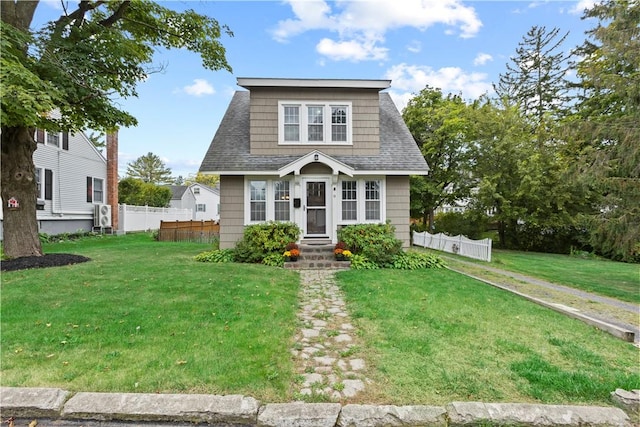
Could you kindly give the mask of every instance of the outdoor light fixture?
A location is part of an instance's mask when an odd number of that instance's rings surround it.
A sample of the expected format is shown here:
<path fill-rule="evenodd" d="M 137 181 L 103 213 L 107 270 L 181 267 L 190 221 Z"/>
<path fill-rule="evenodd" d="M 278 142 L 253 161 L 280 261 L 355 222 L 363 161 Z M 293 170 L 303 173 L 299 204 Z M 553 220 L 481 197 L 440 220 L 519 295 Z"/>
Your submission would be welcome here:
<path fill-rule="evenodd" d="M 316 154 L 314 156 L 314 161 L 318 161 L 319 160 L 319 156 L 320 155 Z"/>

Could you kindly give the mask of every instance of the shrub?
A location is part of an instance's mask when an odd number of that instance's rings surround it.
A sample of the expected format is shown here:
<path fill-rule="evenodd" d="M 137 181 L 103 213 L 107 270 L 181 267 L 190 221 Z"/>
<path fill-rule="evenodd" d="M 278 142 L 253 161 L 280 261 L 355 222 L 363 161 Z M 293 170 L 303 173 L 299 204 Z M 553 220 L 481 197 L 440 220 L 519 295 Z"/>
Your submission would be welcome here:
<path fill-rule="evenodd" d="M 194 259 L 199 262 L 227 263 L 234 261 L 235 257 L 235 250 L 231 249 L 223 249 L 221 250 L 216 250 L 203 252 L 195 256 Z"/>
<path fill-rule="evenodd" d="M 282 249 L 286 247 L 288 243 L 294 242 L 298 239 L 301 232 L 300 228 L 294 223 L 290 222 L 269 222 L 250 225 L 245 228 L 243 238 L 236 244 L 236 260 L 242 262 L 260 263 L 264 260 L 266 256 L 275 253 L 282 256 Z"/>
<path fill-rule="evenodd" d="M 283 256 L 275 253 L 271 253 L 263 258 L 262 263 L 269 266 L 278 267 L 282 267 L 284 264 L 284 260 Z"/>
<path fill-rule="evenodd" d="M 351 263 L 349 268 L 356 270 L 374 270 L 381 268 L 377 264 L 370 261 L 365 256 L 361 255 L 354 254 L 350 258 Z"/>
<path fill-rule="evenodd" d="M 384 224 L 360 224 L 347 226 L 341 229 L 338 236 L 339 240 L 344 242 L 351 250 L 355 254 L 363 255 L 368 260 L 382 267 L 390 265 L 395 257 L 401 250 L 402 242 L 395 237 L 395 227 L 388 223 Z"/>
<path fill-rule="evenodd" d="M 450 212 L 446 213 L 440 213 L 435 216 L 434 223 L 434 229 L 431 233 L 444 233 L 451 236 L 462 235 L 472 239 L 481 239 L 484 232 L 488 226 L 488 221 L 486 215 L 472 210 L 468 210 L 463 213 Z"/>
<path fill-rule="evenodd" d="M 399 252 L 393 261 L 391 267 L 395 269 L 412 270 L 430 268 L 439 268 L 444 267 L 444 263 L 441 258 L 435 255 L 416 251 Z"/>

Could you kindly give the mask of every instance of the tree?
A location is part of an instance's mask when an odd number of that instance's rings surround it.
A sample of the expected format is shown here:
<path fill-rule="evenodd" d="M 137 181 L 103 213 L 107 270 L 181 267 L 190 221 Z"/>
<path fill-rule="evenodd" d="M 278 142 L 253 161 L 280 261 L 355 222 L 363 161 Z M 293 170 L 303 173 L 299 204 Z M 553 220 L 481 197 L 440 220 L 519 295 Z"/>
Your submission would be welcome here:
<path fill-rule="evenodd" d="M 10 257 L 42 255 L 36 218 L 36 195 L 35 170 L 32 158 L 36 145 L 33 136 L 35 128 L 57 131 L 76 131 L 88 128 L 103 132 L 113 131 L 119 127 L 136 125 L 136 119 L 113 102 L 114 98 L 137 96 L 136 85 L 154 71 L 150 66 L 155 47 L 181 48 L 200 53 L 205 67 L 212 70 L 226 69 L 230 71 L 220 39 L 222 31 L 232 35 L 228 28 L 221 26 L 215 19 L 200 15 L 191 10 L 177 12 L 148 0 L 127 1 L 82 0 L 74 11 L 67 10 L 56 20 L 35 31 L 30 30 L 38 1 L 3 2 L 0 12 L 0 47 L 2 51 L 0 72 L 1 104 L 1 195 L 4 206 L 11 197 L 18 201 L 19 209 L 4 209 L 4 253 Z"/>
<path fill-rule="evenodd" d="M 118 192 L 119 198 L 118 203 L 139 206 L 168 207 L 171 199 L 172 194 L 170 188 L 157 185 L 134 178 L 129 177 L 121 180 L 118 185 Z"/>
<path fill-rule="evenodd" d="M 468 197 L 471 184 L 471 152 L 469 148 L 474 136 L 473 125 L 467 112 L 469 108 L 460 96 L 448 94 L 445 98 L 441 91 L 427 86 L 418 95 L 411 99 L 403 111 L 403 118 L 419 147 L 430 168 L 428 176 L 411 176 L 411 185 L 412 215 L 420 216 L 431 230 L 433 223 L 433 211 L 444 203 L 449 203 Z"/>
<path fill-rule="evenodd" d="M 569 98 L 567 94 L 569 87 L 565 77 L 569 66 L 568 61 L 572 55 L 559 51 L 569 32 L 561 36 L 559 28 L 554 28 L 549 31 L 544 27 L 533 26 L 523 38 L 516 50 L 516 56 L 511 58 L 513 65 L 506 63 L 507 73 L 500 75 L 498 85 L 494 84 L 494 90 L 500 98 L 507 98 L 514 102 L 518 102 L 523 113 L 531 119 L 534 128 L 538 128 L 544 124 L 547 117 L 557 118 L 564 109 Z"/>
<path fill-rule="evenodd" d="M 580 47 L 581 60 L 577 65 L 577 72 L 583 92 L 576 107 L 576 113 L 568 122 L 568 129 L 578 131 L 572 134 L 579 142 L 576 148 L 578 152 L 576 174 L 595 188 L 599 196 L 597 212 L 588 218 L 590 233 L 589 243 L 600 253 L 612 258 L 625 261 L 640 261 L 640 72 L 640 5 L 638 1 L 608 0 L 586 11 L 585 17 L 598 18 L 598 24 L 587 33 L 590 38 Z"/>
<path fill-rule="evenodd" d="M 194 175 L 190 174 L 184 182 L 185 185 L 190 185 L 194 183 L 199 183 L 207 186 L 212 188 L 216 186 L 220 179 L 219 175 L 206 174 L 199 172 Z"/>
<path fill-rule="evenodd" d="M 157 184 L 172 184 L 174 180 L 171 175 L 171 170 L 165 166 L 164 162 L 160 158 L 160 157 L 150 152 L 142 156 L 127 165 L 127 176 L 130 177 L 139 179 L 146 183 Z"/>

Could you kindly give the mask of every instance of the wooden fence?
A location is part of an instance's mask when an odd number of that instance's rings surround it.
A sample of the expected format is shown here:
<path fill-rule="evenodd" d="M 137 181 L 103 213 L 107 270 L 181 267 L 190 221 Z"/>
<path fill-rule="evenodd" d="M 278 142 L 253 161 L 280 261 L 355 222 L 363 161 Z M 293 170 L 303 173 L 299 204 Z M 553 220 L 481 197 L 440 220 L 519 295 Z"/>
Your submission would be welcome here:
<path fill-rule="evenodd" d="M 435 235 L 425 232 L 421 233 L 413 232 L 413 245 L 425 247 L 485 261 L 491 262 L 492 239 L 473 240 L 461 235 L 451 237 L 441 233 Z"/>
<path fill-rule="evenodd" d="M 190 220 L 188 221 L 161 221 L 158 237 L 158 241 L 191 242 L 210 243 L 219 237 L 220 224 L 212 220 L 204 221 L 205 220 L 198 221 Z"/>

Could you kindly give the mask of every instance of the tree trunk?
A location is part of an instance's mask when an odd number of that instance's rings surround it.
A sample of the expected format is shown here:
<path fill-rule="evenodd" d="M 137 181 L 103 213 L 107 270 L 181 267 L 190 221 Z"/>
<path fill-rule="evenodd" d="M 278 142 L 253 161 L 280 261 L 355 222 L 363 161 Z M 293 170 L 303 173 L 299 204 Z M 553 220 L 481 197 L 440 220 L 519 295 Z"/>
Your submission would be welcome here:
<path fill-rule="evenodd" d="M 32 136 L 34 129 L 22 127 L 2 127 L 0 148 L 1 154 L 0 191 L 3 205 L 3 248 L 5 256 L 12 258 L 28 256 L 42 256 L 42 252 L 36 215 L 36 192 L 35 169 L 33 161 L 33 154 L 36 149 L 37 145 Z"/>

